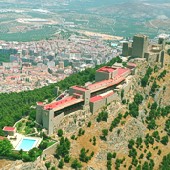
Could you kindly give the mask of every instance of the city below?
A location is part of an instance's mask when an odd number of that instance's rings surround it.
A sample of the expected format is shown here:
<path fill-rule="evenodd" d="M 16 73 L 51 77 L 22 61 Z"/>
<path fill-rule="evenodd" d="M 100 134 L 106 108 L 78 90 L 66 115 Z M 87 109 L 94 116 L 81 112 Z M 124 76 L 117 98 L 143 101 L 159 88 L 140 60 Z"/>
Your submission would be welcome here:
<path fill-rule="evenodd" d="M 120 41 L 116 40 L 115 43 L 107 43 L 102 37 L 98 36 L 85 36 L 71 35 L 69 39 L 64 39 L 59 36 L 51 40 L 46 40 L 27 42 L 10 42 L 0 41 L 0 54 L 6 56 L 4 55 L 9 55 L 9 62 L 1 62 L 0 71 L 0 82 L 1 80 L 0 92 L 3 93 L 18 92 L 22 91 L 31 90 L 45 86 L 62 80 L 72 74 L 86 69 L 87 68 L 91 68 L 101 64 L 107 62 L 120 53 L 121 51 Z"/>
<path fill-rule="evenodd" d="M 73 34 L 75 35 L 71 35 L 69 39 L 64 39 L 59 35 L 53 39 L 49 40 L 45 40 L 28 42 L 10 42 L 0 41 L 0 55 L 9 55 L 9 62 L 1 62 L 0 69 L 0 82 L 1 80 L 0 92 L 3 93 L 17 92 L 31 90 L 52 84 L 62 80 L 72 74 L 86 69 L 87 68 L 92 68 L 98 65 L 105 63 L 109 61 L 113 58 L 121 54 L 122 48 L 124 42 L 132 42 L 132 39 L 126 39 L 120 38 L 118 39 L 114 38 L 107 41 L 97 34 L 92 35 L 88 37 L 83 35 L 77 35 Z M 162 36 L 168 39 L 170 35 L 163 34 Z M 157 41 L 157 38 L 150 40 L 153 41 Z"/>

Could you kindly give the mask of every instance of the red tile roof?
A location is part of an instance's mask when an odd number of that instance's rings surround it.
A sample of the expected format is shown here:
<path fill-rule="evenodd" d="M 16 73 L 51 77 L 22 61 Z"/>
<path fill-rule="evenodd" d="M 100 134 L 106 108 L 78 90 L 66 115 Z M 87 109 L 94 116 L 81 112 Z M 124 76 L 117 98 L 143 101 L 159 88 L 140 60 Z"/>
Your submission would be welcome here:
<path fill-rule="evenodd" d="M 63 107 L 67 107 L 80 102 L 84 101 L 84 100 L 79 98 L 78 100 L 77 98 L 72 96 L 69 96 L 61 100 L 48 104 L 44 106 L 44 109 L 47 110 L 53 110 L 51 109 L 59 110 L 65 108 Z"/>
<path fill-rule="evenodd" d="M 43 104 L 43 102 L 37 102 L 37 106 L 38 105 L 42 106 Z"/>
<path fill-rule="evenodd" d="M 90 102 L 93 103 L 97 101 L 99 101 L 105 98 L 107 98 L 107 97 L 112 95 L 113 94 L 115 93 L 113 91 L 109 91 L 111 92 L 108 92 L 95 96 L 91 98 L 90 97 Z"/>
<path fill-rule="evenodd" d="M 3 129 L 5 131 L 15 131 L 16 128 L 14 127 L 5 126 Z"/>
<path fill-rule="evenodd" d="M 126 68 L 117 68 L 117 75 L 121 76 L 123 73 L 130 71 L 130 69 Z"/>
<path fill-rule="evenodd" d="M 138 66 L 134 63 L 128 62 L 127 65 L 130 66 L 135 67 Z"/>
<path fill-rule="evenodd" d="M 88 86 L 88 89 L 90 89 L 92 93 L 93 92 L 98 91 L 106 88 L 117 84 L 124 80 L 126 78 L 122 77 L 119 77 L 119 78 L 112 80 L 114 79 L 105 80 L 92 84 Z"/>
<path fill-rule="evenodd" d="M 119 83 L 125 79 L 123 76 L 123 74 L 127 72 L 127 73 L 130 72 L 130 69 L 118 68 L 117 70 L 117 74 L 113 79 L 105 80 L 98 82 L 97 82 L 93 84 L 88 85 L 87 88 L 93 92 L 109 87 L 115 85 Z"/>
<path fill-rule="evenodd" d="M 116 70 L 115 68 L 105 66 L 97 70 L 97 72 L 106 72 L 110 73 Z"/>
<path fill-rule="evenodd" d="M 76 90 L 83 91 L 87 91 L 87 89 L 83 87 L 79 86 L 73 86 L 72 88 Z"/>
<path fill-rule="evenodd" d="M 90 102 L 93 103 L 97 101 L 102 100 L 104 98 L 101 96 L 95 96 L 91 98 L 90 97 Z"/>

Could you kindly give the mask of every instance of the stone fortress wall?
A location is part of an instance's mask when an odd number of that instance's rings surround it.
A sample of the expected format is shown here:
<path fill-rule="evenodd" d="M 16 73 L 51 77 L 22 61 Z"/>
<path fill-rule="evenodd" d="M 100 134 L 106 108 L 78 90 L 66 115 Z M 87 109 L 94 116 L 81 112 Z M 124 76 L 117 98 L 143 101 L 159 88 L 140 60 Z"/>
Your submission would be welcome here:
<path fill-rule="evenodd" d="M 46 129 L 48 134 L 53 134 L 54 130 L 54 129 L 59 128 L 58 127 L 62 121 L 66 116 L 76 112 L 80 110 L 89 110 L 92 114 L 96 112 L 103 107 L 107 105 L 113 101 L 116 101 L 120 99 L 120 92 L 124 87 L 126 92 L 127 92 L 131 85 L 130 83 L 130 79 L 128 78 L 134 71 L 136 66 L 134 65 L 130 65 L 132 66 L 128 68 L 118 67 L 111 66 L 113 67 L 103 67 L 98 70 L 97 70 L 95 78 L 96 82 L 87 86 L 76 86 L 70 87 L 69 92 L 69 96 L 66 97 L 58 101 L 54 101 L 50 104 L 46 104 L 42 102 L 37 102 L 36 122 L 41 125 Z M 123 85 L 119 88 L 118 85 Z"/>

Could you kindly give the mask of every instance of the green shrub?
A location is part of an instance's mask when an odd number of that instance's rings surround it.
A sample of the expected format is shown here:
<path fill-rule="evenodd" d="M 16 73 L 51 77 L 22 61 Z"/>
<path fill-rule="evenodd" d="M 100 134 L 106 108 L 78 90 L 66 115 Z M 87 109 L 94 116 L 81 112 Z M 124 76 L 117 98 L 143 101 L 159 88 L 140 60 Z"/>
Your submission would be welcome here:
<path fill-rule="evenodd" d="M 82 166 L 80 162 L 76 159 L 72 162 L 71 167 L 76 170 L 77 170 L 81 168 Z"/>
<path fill-rule="evenodd" d="M 60 137 L 64 136 L 63 135 L 63 130 L 61 129 L 59 129 L 57 135 Z"/>
<path fill-rule="evenodd" d="M 89 121 L 87 127 L 91 127 L 91 121 Z"/>
<path fill-rule="evenodd" d="M 58 168 L 63 169 L 64 163 L 63 159 L 62 159 L 59 161 Z"/>

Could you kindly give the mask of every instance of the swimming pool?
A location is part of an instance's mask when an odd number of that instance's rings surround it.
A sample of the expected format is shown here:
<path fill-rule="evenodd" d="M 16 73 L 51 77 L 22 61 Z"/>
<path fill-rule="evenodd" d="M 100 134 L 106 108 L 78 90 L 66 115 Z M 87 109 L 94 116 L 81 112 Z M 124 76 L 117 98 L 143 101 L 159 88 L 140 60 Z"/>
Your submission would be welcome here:
<path fill-rule="evenodd" d="M 24 151 L 28 151 L 35 147 L 36 147 L 37 141 L 36 139 L 23 138 L 16 148 L 16 150 L 21 150 L 22 149 Z"/>

